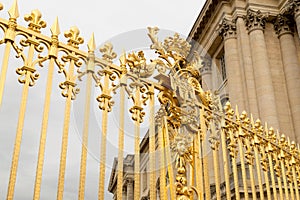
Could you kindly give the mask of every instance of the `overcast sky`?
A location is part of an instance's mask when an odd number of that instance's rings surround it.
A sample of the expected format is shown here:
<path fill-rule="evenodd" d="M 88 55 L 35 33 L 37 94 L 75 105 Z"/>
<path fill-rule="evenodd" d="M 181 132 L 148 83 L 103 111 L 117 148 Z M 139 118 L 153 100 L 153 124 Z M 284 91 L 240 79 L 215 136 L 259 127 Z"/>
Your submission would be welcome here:
<path fill-rule="evenodd" d="M 125 1 L 119 0 L 103 1 L 87 0 L 83 1 L 75 0 L 47 0 L 18 0 L 20 15 L 17 23 L 27 26 L 22 17 L 34 9 L 38 9 L 43 13 L 43 18 L 47 23 L 47 28 L 41 32 L 50 36 L 49 29 L 53 23 L 56 16 L 60 17 L 59 22 L 62 33 L 75 25 L 80 29 L 86 43 L 81 47 L 86 50 L 86 44 L 94 31 L 97 45 L 110 40 L 115 46 L 125 41 L 129 44 L 135 42 L 135 46 L 121 46 L 128 51 L 134 49 L 144 48 L 143 39 L 137 41 L 141 34 L 146 34 L 145 28 L 149 26 L 157 26 L 166 33 L 178 32 L 183 35 L 187 36 L 195 21 L 204 2 L 203 0 L 190 0 L 186 1 L 178 0 L 131 0 Z M 44 95 L 47 72 L 47 62 L 44 68 L 38 68 L 40 78 L 34 87 L 30 88 L 20 158 L 19 169 L 17 178 L 15 198 L 21 200 L 32 199 L 42 116 Z M 22 87 L 17 81 L 16 68 L 22 66 L 22 62 L 16 60 L 12 53 L 7 75 L 3 104 L 0 108 L 0 199 L 6 198 L 10 167 L 19 109 Z M 61 91 L 58 87 L 59 83 L 64 81 L 64 77 L 55 72 L 49 124 L 47 139 L 41 195 L 42 200 L 52 200 L 56 198 L 62 128 L 63 124 L 64 100 L 60 95 Z M 78 85 L 82 91 L 73 105 L 69 138 L 68 155 L 64 199 L 77 199 L 81 146 L 82 119 L 84 98 L 84 81 Z M 89 146 L 88 165 L 86 189 L 86 199 L 97 199 L 97 194 L 99 167 L 99 135 L 101 135 L 101 115 L 95 102 L 92 107 Z M 113 159 L 117 154 L 116 144 L 117 140 L 118 102 L 118 96 L 115 96 L 116 108 L 111 114 L 109 124 L 107 174 L 109 175 Z M 132 144 L 132 124 L 129 113 L 126 122 L 126 144 Z M 12 4 L 12 0 L 2 0 L 5 9 L 0 12 L 0 17 L 8 19 L 7 11 Z M 132 153 L 133 149 L 132 145 L 126 145 L 126 153 Z M 147 132 L 147 120 L 142 126 L 142 132 Z M 99 91 L 95 90 L 93 98 L 99 95 Z M 2 57 L 4 44 L 0 49 Z M 110 194 L 106 194 L 107 199 L 111 198 Z M 61 33 L 60 40 L 65 41 Z"/>

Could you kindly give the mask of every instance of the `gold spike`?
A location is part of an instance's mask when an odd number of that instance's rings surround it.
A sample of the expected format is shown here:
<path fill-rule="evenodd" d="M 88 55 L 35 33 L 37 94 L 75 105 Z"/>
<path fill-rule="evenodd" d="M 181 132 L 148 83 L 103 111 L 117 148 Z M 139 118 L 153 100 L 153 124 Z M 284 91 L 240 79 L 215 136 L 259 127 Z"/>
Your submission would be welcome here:
<path fill-rule="evenodd" d="M 96 45 L 94 35 L 94 33 L 92 33 L 91 37 L 87 45 L 88 47 L 88 51 L 90 52 L 94 52 L 95 48 L 96 50 Z"/>
<path fill-rule="evenodd" d="M 15 19 L 17 19 L 19 17 L 19 13 L 17 0 L 14 0 L 14 2 L 12 6 L 9 10 L 8 12 L 10 17 L 10 18 Z"/>
<path fill-rule="evenodd" d="M 55 21 L 50 29 L 52 34 L 53 35 L 58 36 L 60 34 L 60 30 L 58 21 L 58 17 L 56 17 Z"/>
<path fill-rule="evenodd" d="M 253 115 L 251 113 L 250 118 L 250 122 L 252 127 L 254 128 L 255 123 L 254 122 Z"/>
<path fill-rule="evenodd" d="M 236 108 L 235 111 L 236 109 L 235 115 L 236 113 L 236 118 L 239 122 L 240 118 L 239 111 L 238 110 L 238 106 L 236 104 Z"/>
<path fill-rule="evenodd" d="M 290 140 L 290 139 L 291 138 L 287 137 L 287 143 L 289 147 L 291 143 Z"/>
<path fill-rule="evenodd" d="M 264 131 L 264 135 L 266 135 L 267 137 L 268 133 L 268 125 L 266 121 L 265 123 Z"/>

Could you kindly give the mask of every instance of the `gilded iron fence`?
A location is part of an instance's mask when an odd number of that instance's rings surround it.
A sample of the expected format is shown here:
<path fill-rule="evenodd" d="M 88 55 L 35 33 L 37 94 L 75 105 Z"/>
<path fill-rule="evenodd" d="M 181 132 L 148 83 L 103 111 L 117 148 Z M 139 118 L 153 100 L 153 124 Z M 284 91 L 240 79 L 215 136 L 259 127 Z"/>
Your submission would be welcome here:
<path fill-rule="evenodd" d="M 148 150 L 149 160 L 148 183 L 149 199 L 176 199 L 180 200 L 195 199 L 299 199 L 300 155 L 299 146 L 274 130 L 249 116 L 244 111 L 240 114 L 237 108 L 233 110 L 228 102 L 223 109 L 218 96 L 215 92 L 202 90 L 200 82 L 201 76 L 199 72 L 201 61 L 197 55 L 190 62 L 186 58 L 191 46 L 177 34 L 160 42 L 157 36 L 158 28 L 148 28 L 152 43 L 151 48 L 157 52 L 157 58 L 147 61 L 142 51 L 122 54 L 119 58 L 119 65 L 112 62 L 117 56 L 109 42 L 99 49 L 102 53 L 101 59 L 95 56 L 96 45 L 93 35 L 88 43 L 88 52 L 80 51 L 79 47 L 84 41 L 76 27 L 72 28 L 63 35 L 68 39 L 66 44 L 58 40 L 60 32 L 57 18 L 51 29 L 51 38 L 42 34 L 41 29 L 46 27 L 46 22 L 42 20 L 39 10 L 34 10 L 23 18 L 29 23 L 27 28 L 16 23 L 19 16 L 16 0 L 9 11 L 10 20 L 0 19 L 0 26 L 4 34 L 1 44 L 5 47 L 2 63 L 0 79 L 0 104 L 1 108 L 11 51 L 24 63 L 15 71 L 19 76 L 18 80 L 22 87 L 22 94 L 11 166 L 7 194 L 7 199 L 14 199 L 18 167 L 29 89 L 34 86 L 39 76 L 35 66 L 49 63 L 43 68 L 48 72 L 45 93 L 34 188 L 33 199 L 40 199 L 41 186 L 44 163 L 44 158 L 54 72 L 55 66 L 65 79 L 59 86 L 65 99 L 65 106 L 57 190 L 57 199 L 63 199 L 67 159 L 68 137 L 70 126 L 71 106 L 79 92 L 76 84 L 86 75 L 86 97 L 81 153 L 78 199 L 85 199 L 88 134 L 93 82 L 99 88 L 100 93 L 96 99 L 102 112 L 101 124 L 102 128 L 101 137 L 99 170 L 98 199 L 105 199 L 106 154 L 107 135 L 112 133 L 108 131 L 109 112 L 113 109 L 113 94 L 117 92 L 120 96 L 119 115 L 117 182 L 114 198 L 141 200 L 141 169 L 140 150 L 141 131 L 140 126 L 145 117 L 145 110 L 149 110 L 149 146 Z M 134 194 L 124 194 L 123 190 L 126 183 L 124 179 L 124 153 L 125 99 L 126 95 L 134 105 L 128 109 L 134 123 L 134 168 L 133 172 Z M 153 108 L 157 98 L 161 106 L 158 112 Z M 150 79 L 156 73 L 156 81 Z"/>

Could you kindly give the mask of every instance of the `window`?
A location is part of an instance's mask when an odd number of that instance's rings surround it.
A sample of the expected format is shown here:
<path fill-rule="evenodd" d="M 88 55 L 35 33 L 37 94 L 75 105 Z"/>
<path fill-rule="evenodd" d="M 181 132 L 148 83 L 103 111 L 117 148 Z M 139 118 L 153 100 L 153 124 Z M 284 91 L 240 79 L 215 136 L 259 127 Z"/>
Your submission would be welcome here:
<path fill-rule="evenodd" d="M 144 192 L 147 188 L 147 169 L 146 167 L 143 171 L 142 178 L 143 190 Z"/>
<path fill-rule="evenodd" d="M 223 82 L 225 79 L 226 81 L 227 76 L 226 73 L 225 58 L 224 53 L 223 53 L 220 58 L 219 60 L 220 64 L 220 70 L 222 77 Z"/>

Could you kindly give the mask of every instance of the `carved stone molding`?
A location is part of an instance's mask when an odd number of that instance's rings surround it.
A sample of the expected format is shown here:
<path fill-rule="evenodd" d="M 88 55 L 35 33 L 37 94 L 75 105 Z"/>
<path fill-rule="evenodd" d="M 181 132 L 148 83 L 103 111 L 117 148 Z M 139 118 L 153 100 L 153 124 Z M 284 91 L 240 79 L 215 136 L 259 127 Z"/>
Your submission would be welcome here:
<path fill-rule="evenodd" d="M 260 11 L 261 10 L 255 11 L 251 9 L 248 9 L 247 11 L 247 15 L 245 16 L 244 17 L 245 24 L 247 29 L 249 32 L 249 33 L 255 30 L 264 30 L 265 28 L 266 21 L 267 17 L 268 16 Z"/>
<path fill-rule="evenodd" d="M 274 22 L 274 28 L 277 35 L 278 33 L 278 37 L 279 37 L 284 34 L 292 34 L 293 32 L 293 28 L 292 24 L 293 26 L 292 18 L 291 20 L 288 16 L 279 14 L 276 18 Z"/>
<path fill-rule="evenodd" d="M 131 178 L 126 178 L 126 182 L 127 186 L 133 186 L 134 180 Z"/>
<path fill-rule="evenodd" d="M 230 20 L 226 18 L 223 18 L 222 22 L 220 24 L 218 29 L 219 33 L 219 35 L 223 37 L 224 41 L 225 40 L 232 38 L 236 38 L 236 21 L 234 20 Z"/>
<path fill-rule="evenodd" d="M 281 12 L 283 14 L 287 14 L 294 15 L 295 19 L 300 13 L 300 0 L 289 0 L 287 4 L 284 7 Z"/>

